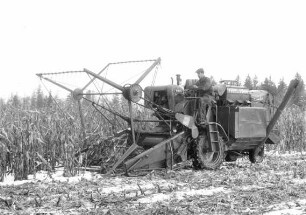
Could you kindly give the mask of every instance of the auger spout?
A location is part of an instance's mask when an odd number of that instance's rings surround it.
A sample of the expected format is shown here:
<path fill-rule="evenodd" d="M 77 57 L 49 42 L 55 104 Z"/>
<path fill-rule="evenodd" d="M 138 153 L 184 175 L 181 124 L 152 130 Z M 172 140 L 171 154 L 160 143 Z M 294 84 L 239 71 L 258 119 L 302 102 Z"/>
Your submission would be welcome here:
<path fill-rule="evenodd" d="M 256 154 L 260 151 L 262 147 L 265 143 L 269 137 L 270 134 L 280 116 L 282 112 L 285 108 L 290 99 L 294 93 L 299 83 L 299 80 L 297 79 L 293 79 L 290 83 L 287 91 L 281 103 L 277 109 L 271 120 L 266 129 L 266 136 L 262 142 L 256 147 L 255 154 Z"/>
<path fill-rule="evenodd" d="M 268 126 L 267 127 L 266 132 L 266 136 L 265 140 L 267 139 L 270 133 L 275 125 L 275 124 L 279 118 L 282 112 L 285 108 L 289 100 L 295 91 L 299 83 L 299 80 L 297 79 L 293 79 L 290 83 L 287 91 L 281 103 L 277 109 L 270 122 Z"/>

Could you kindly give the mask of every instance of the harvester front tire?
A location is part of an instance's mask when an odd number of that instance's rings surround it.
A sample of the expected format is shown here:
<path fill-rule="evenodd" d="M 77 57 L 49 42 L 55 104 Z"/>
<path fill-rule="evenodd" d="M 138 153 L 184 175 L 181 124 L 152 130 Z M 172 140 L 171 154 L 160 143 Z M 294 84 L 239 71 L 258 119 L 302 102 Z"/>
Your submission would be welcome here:
<path fill-rule="evenodd" d="M 261 163 L 264 159 L 264 147 L 262 147 L 260 151 L 257 153 L 255 149 L 252 149 L 249 153 L 249 159 L 251 163 Z"/>
<path fill-rule="evenodd" d="M 193 162 L 193 166 L 197 169 L 205 169 L 214 170 L 220 167 L 220 166 L 223 162 L 224 158 L 224 143 L 221 137 L 219 137 L 218 148 L 219 150 L 215 152 L 209 152 L 207 149 L 208 143 L 209 145 L 208 139 L 209 138 L 205 135 L 198 137 L 198 140 L 196 144 Z"/>

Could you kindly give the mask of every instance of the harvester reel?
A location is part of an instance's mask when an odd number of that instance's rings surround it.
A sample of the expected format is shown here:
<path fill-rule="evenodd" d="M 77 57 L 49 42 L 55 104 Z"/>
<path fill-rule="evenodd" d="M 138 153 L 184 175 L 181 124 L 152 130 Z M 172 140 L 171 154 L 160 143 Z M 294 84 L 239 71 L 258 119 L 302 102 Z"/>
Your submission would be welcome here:
<path fill-rule="evenodd" d="M 122 88 L 124 88 L 123 93 L 124 98 L 135 103 L 140 101 L 141 97 L 142 99 L 142 94 L 143 90 L 141 86 L 138 84 L 133 84 L 131 85 L 127 85 Z"/>
<path fill-rule="evenodd" d="M 224 158 L 224 145 L 223 141 L 221 137 L 219 138 L 219 142 L 215 144 L 217 144 L 216 151 L 210 151 L 209 148 L 209 143 L 207 135 L 202 135 L 198 137 L 196 145 L 194 150 L 195 150 L 194 154 L 195 156 L 193 162 L 194 167 L 200 169 L 209 169 L 213 170 L 218 168 L 223 162 Z"/>
<path fill-rule="evenodd" d="M 78 101 L 81 100 L 83 96 L 83 92 L 82 89 L 78 88 L 76 88 L 72 93 L 73 100 L 74 99 Z"/>

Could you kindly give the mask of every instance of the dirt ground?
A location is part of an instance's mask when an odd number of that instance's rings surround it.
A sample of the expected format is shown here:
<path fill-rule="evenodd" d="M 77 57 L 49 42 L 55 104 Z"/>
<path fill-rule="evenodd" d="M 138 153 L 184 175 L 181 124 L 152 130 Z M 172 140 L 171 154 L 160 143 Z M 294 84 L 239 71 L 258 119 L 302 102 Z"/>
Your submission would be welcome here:
<path fill-rule="evenodd" d="M 50 177 L 45 173 L 39 173 L 25 181 L 13 182 L 8 178 L 0 184 L 0 214 L 106 214 L 110 215 L 125 214 L 306 214 L 306 155 L 299 153 L 279 155 L 270 151 L 266 156 L 264 162 L 260 164 L 251 164 L 245 157 L 233 163 L 224 163 L 220 169 L 215 171 L 196 171 L 191 168 L 187 168 L 174 171 L 153 171 L 143 176 L 136 177 L 116 176 L 108 176 L 90 172 L 82 172 L 78 176 L 66 178 L 62 177 L 62 170 L 60 169 Z"/>

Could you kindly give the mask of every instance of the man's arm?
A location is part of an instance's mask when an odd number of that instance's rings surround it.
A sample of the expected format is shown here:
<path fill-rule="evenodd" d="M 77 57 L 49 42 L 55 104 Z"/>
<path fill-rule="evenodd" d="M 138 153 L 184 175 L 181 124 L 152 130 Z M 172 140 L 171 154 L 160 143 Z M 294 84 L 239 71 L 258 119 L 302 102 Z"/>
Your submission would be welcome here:
<path fill-rule="evenodd" d="M 206 77 L 204 78 L 200 81 L 199 82 L 198 89 L 200 89 L 206 91 L 211 89 L 212 87 L 212 83 L 210 79 Z"/>

